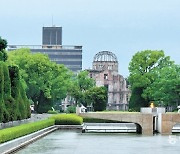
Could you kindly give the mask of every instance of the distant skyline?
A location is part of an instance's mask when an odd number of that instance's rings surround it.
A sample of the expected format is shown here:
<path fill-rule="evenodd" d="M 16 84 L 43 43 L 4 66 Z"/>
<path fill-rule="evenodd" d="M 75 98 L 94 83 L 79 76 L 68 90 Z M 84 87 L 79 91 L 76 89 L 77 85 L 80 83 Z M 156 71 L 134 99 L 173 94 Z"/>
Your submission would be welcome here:
<path fill-rule="evenodd" d="M 172 60 L 174 60 L 176 64 L 180 64 L 180 0 L 50 0 L 0 0 L 1 7 L 0 12 L 0 17 L 1 21 L 0 28 L 0 36 L 8 41 L 8 44 L 27 45 L 42 45 L 42 27 L 45 26 L 53 26 L 51 25 L 61 26 L 63 31 L 63 35 L 62 39 L 63 45 L 83 45 L 83 69 L 92 68 L 92 63 L 94 55 L 100 51 L 107 50 L 112 52 L 117 56 L 119 63 L 119 73 L 126 77 L 128 76 L 128 65 L 132 57 L 136 52 L 148 49 L 153 50 L 164 50 L 166 56 L 170 56 Z M 53 18 L 53 24 L 52 21 L 52 16 Z"/>

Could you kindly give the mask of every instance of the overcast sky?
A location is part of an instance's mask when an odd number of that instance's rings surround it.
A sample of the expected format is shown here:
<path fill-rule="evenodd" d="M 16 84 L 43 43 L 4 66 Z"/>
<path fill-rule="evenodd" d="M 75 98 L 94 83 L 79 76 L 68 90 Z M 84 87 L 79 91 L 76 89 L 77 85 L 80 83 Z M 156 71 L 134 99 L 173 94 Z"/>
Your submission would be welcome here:
<path fill-rule="evenodd" d="M 117 56 L 119 63 L 119 73 L 126 77 L 128 76 L 128 65 L 132 57 L 137 51 L 141 51 L 146 49 L 157 50 L 164 50 L 166 55 L 168 55 L 178 64 L 180 64 L 180 0 L 0 0 L 0 36 L 8 41 L 9 44 L 27 45 L 42 45 L 42 26 L 52 26 L 52 15 L 54 25 L 63 27 L 63 45 L 83 45 L 83 69 L 91 67 L 94 55 L 98 52 L 104 50 L 112 51 Z"/>

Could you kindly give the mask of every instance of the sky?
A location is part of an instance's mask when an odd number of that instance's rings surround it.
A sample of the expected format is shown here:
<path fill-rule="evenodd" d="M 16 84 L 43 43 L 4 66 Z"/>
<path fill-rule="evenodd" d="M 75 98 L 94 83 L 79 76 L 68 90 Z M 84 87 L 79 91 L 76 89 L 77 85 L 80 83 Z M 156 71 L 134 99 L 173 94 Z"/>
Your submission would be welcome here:
<path fill-rule="evenodd" d="M 0 0 L 1 9 L 0 10 L 0 36 L 8 41 L 9 45 L 42 45 L 42 27 L 55 25 L 58 26 L 62 26 L 63 30 L 63 45 L 83 45 L 83 69 L 87 69 L 92 68 L 92 61 L 95 54 L 101 51 L 111 51 L 117 56 L 119 64 L 119 73 L 125 77 L 129 75 L 128 68 L 129 63 L 136 52 L 148 49 L 151 50 L 163 50 L 167 56 L 170 56 L 172 60 L 174 60 L 176 64 L 180 64 L 180 0 Z"/>

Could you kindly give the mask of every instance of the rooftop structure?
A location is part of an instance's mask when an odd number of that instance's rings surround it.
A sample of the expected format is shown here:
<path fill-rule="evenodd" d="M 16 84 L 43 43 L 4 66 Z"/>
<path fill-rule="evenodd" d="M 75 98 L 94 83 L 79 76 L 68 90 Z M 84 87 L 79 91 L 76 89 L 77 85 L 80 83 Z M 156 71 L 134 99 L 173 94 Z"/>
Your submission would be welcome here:
<path fill-rule="evenodd" d="M 118 64 L 118 62 L 117 58 L 115 54 L 109 51 L 102 51 L 98 53 L 94 56 L 94 62 L 117 62 Z"/>
<path fill-rule="evenodd" d="M 52 26 L 54 27 L 43 27 L 42 40 L 42 44 L 45 45 L 62 45 L 62 27 L 58 27 Z"/>

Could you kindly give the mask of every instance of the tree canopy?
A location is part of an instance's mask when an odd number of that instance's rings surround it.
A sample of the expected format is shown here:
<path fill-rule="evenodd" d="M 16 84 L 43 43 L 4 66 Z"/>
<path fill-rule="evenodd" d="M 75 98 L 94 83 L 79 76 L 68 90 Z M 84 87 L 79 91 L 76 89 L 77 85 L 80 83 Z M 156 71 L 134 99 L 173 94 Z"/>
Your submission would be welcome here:
<path fill-rule="evenodd" d="M 32 99 L 35 104 L 35 108 L 37 112 L 41 113 L 43 112 L 47 112 L 52 107 L 54 102 L 58 100 L 60 100 L 66 97 L 68 86 L 70 82 L 69 82 L 72 75 L 70 71 L 63 65 L 57 64 L 49 60 L 48 56 L 38 53 L 34 54 L 30 53 L 30 49 L 18 49 L 20 50 L 11 51 L 9 54 L 8 62 L 11 64 L 16 64 L 20 69 L 20 74 L 23 81 L 24 79 L 24 85 L 26 88 L 27 95 L 29 99 Z"/>
<path fill-rule="evenodd" d="M 30 111 L 29 100 L 28 100 L 26 95 L 25 90 L 22 85 L 23 85 L 20 79 L 19 70 L 17 66 L 12 66 L 14 65 L 8 66 L 7 63 L 7 54 L 5 50 L 5 49 L 7 46 L 7 41 L 3 39 L 2 40 L 0 36 L 0 122 L 6 122 L 10 121 L 19 120 L 25 119 L 30 117 Z"/>
<path fill-rule="evenodd" d="M 69 91 L 69 95 L 75 98 L 76 104 L 82 104 L 87 107 L 88 106 L 92 106 L 94 109 L 94 111 L 101 111 L 106 109 L 107 101 L 107 91 L 105 87 L 97 87 L 96 88 L 94 79 L 93 79 L 89 77 L 89 73 L 86 71 L 81 71 L 78 75 L 73 78 L 72 84 L 70 87 Z"/>
<path fill-rule="evenodd" d="M 73 97 L 75 100 L 77 105 L 78 104 L 82 104 L 86 106 L 87 104 L 85 100 L 85 92 L 90 89 L 90 88 L 95 86 L 95 81 L 89 77 L 88 72 L 86 71 L 82 71 L 78 73 L 78 75 L 73 77 L 72 80 L 71 84 L 69 88 L 69 95 Z"/>
<path fill-rule="evenodd" d="M 159 72 L 158 76 L 152 84 L 148 87 L 147 88 L 144 92 L 143 96 L 145 97 L 148 95 L 154 100 L 164 105 L 172 105 L 176 104 L 176 106 L 178 106 L 180 102 L 180 65 L 173 65 L 170 67 L 165 67 L 159 70 Z"/>
<path fill-rule="evenodd" d="M 160 75 L 162 77 L 167 75 L 165 74 L 168 73 L 167 69 L 171 69 L 174 65 L 174 62 L 170 60 L 170 56 L 165 56 L 164 52 L 162 50 L 160 51 L 154 50 L 156 51 L 148 50 L 144 50 L 146 51 L 137 52 L 133 57 L 129 65 L 129 70 L 130 74 L 128 80 L 129 81 L 131 86 L 132 94 L 130 101 L 130 105 L 133 109 L 133 104 L 135 105 L 141 102 L 143 104 L 139 104 L 139 107 L 148 106 L 150 101 L 155 99 L 155 91 L 158 91 L 153 88 L 151 87 L 155 87 L 155 82 L 157 88 L 157 83 L 160 87 L 158 79 Z M 159 90 L 159 93 L 162 93 L 162 90 Z M 164 74 L 162 70 L 166 70 L 166 73 L 164 71 Z M 168 79 L 172 81 L 172 77 Z"/>
<path fill-rule="evenodd" d="M 107 100 L 107 89 L 104 87 L 94 87 L 90 88 L 87 92 L 86 90 L 85 98 L 86 96 L 86 101 L 88 105 L 92 105 L 94 109 L 94 111 L 101 111 L 106 110 Z"/>

